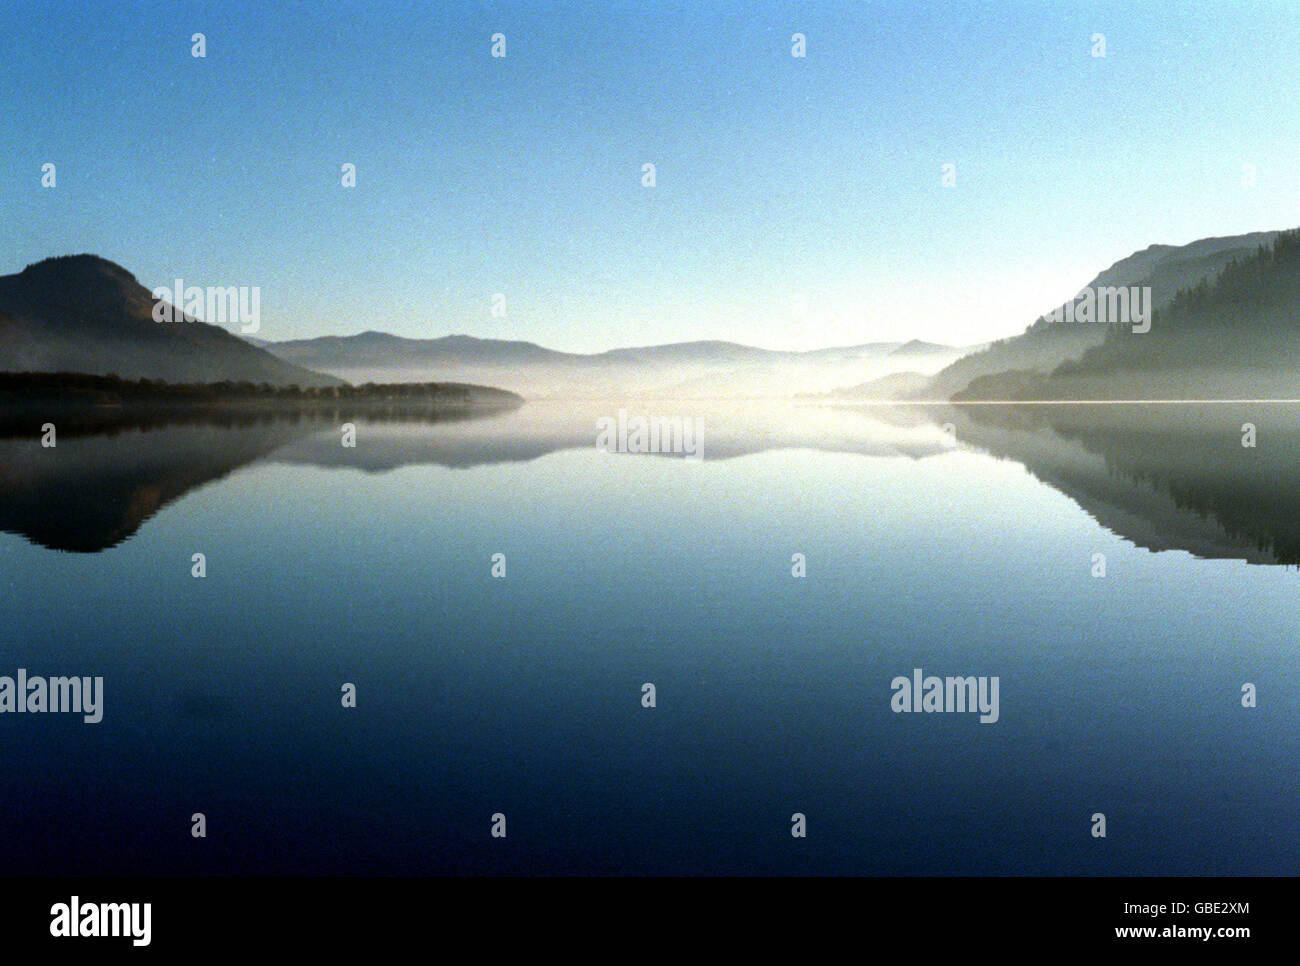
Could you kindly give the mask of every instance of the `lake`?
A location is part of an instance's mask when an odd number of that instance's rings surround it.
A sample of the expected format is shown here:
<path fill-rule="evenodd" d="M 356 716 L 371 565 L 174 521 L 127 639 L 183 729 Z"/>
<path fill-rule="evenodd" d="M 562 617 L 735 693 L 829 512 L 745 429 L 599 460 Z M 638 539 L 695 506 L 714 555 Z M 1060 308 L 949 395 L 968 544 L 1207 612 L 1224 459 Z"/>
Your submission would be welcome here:
<path fill-rule="evenodd" d="M 356 447 L 343 447 L 338 423 L 296 419 L 164 421 L 66 433 L 45 449 L 37 431 L 0 440 L 0 674 L 103 676 L 103 721 L 87 725 L 78 714 L 3 713 L 0 867 L 7 875 L 442 874 L 1293 874 L 1300 857 L 1300 678 L 1297 659 L 1300 540 L 1300 408 L 1280 405 L 896 408 L 653 402 L 539 403 L 477 419 L 357 423 Z M 599 451 L 595 423 L 619 411 L 700 419 L 703 457 Z M 895 712 L 891 681 L 922 674 L 998 679 L 997 721 L 968 712 Z M 191 835 L 193 814 L 205 816 L 206 838 Z M 1257 707 L 1243 707 L 1244 684 L 1257 688 Z M 194 553 L 205 555 L 206 577 L 192 576 Z M 356 707 L 343 707 L 343 685 L 355 685 Z"/>

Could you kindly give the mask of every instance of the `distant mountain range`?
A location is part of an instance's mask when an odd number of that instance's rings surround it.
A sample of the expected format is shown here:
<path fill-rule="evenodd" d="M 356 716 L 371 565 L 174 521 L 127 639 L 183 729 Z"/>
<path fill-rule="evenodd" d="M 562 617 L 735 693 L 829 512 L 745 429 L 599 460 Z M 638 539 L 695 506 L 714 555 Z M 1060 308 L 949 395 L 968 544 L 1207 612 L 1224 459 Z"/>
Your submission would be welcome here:
<path fill-rule="evenodd" d="M 798 352 L 770 350 L 726 341 L 702 341 L 622 348 L 591 354 L 565 353 L 527 342 L 476 338 L 460 334 L 430 339 L 411 339 L 369 330 L 358 335 L 275 342 L 256 340 L 254 344 L 297 366 L 328 373 L 352 382 L 439 381 L 453 379 L 497 386 L 534 398 L 558 396 L 592 397 L 628 394 L 707 398 L 747 396 L 790 396 L 800 391 L 823 392 L 855 380 L 874 378 L 904 369 L 934 372 L 971 350 L 916 341 L 875 343 Z"/>
<path fill-rule="evenodd" d="M 340 385 L 341 380 L 290 364 L 220 328 L 178 313 L 174 322 L 154 321 L 152 294 L 122 267 L 91 254 L 45 259 L 14 275 L 0 276 L 0 372 L 70 372 L 178 382 L 206 383 L 225 381 L 304 387 Z"/>
<path fill-rule="evenodd" d="M 621 348 L 594 354 L 563 353 L 528 342 L 455 336 L 416 340 L 370 330 L 354 336 L 275 342 L 245 338 L 177 311 L 175 321 L 156 321 L 152 294 L 127 269 L 97 256 L 84 254 L 46 259 L 0 280 L 0 372 L 66 372 L 181 383 L 245 383 L 314 388 L 366 383 L 465 383 L 517 391 L 531 397 L 652 395 L 704 397 L 789 396 L 798 391 L 821 391 L 907 369 L 933 373 L 970 350 L 919 342 L 885 342 L 801 352 L 774 351 L 730 342 L 706 341 Z"/>
<path fill-rule="evenodd" d="M 838 400 L 943 400 L 1300 397 L 1300 357 L 1295 320 L 1300 314 L 1300 234 L 1299 230 L 1205 239 L 1184 246 L 1154 245 L 1117 262 L 1098 275 L 1084 290 L 1150 289 L 1151 331 L 1136 333 L 1130 321 L 1053 321 L 1047 312 L 1021 334 L 986 346 L 953 347 L 922 342 L 879 342 L 801 352 L 771 350 L 720 340 L 619 348 L 591 354 L 561 352 L 526 341 L 475 338 L 463 334 L 418 340 L 380 332 L 275 342 L 241 337 L 187 316 L 170 323 L 154 321 L 152 295 L 126 269 L 90 254 L 47 259 L 0 280 L 0 372 L 73 372 L 184 383 L 240 382 L 313 388 L 369 383 L 455 383 L 497 387 L 530 398 L 652 398 L 705 399 L 808 396 Z"/>

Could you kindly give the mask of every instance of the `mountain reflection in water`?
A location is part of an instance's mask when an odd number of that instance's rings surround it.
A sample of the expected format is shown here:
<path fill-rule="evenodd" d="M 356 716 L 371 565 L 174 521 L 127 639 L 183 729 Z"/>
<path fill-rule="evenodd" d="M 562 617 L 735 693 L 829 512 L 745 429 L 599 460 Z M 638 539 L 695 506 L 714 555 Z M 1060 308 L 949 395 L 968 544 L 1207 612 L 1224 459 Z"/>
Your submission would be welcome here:
<path fill-rule="evenodd" d="M 703 461 L 737 458 L 765 450 L 801 449 L 913 460 L 940 458 L 958 447 L 1021 463 L 1039 480 L 1071 498 L 1103 527 L 1147 550 L 1184 550 L 1202 558 L 1242 559 L 1255 564 L 1300 564 L 1300 492 L 1293 483 L 1300 455 L 1300 406 L 1271 404 L 1157 406 L 1133 405 L 838 407 L 760 403 L 745 408 L 693 403 L 584 404 L 534 403 L 508 413 L 453 413 L 398 420 L 357 419 L 358 441 L 353 449 L 341 445 L 340 421 L 292 414 L 177 417 L 173 414 L 61 426 L 57 448 L 42 448 L 37 431 L 0 439 L 0 528 L 49 549 L 88 553 L 103 551 L 131 538 L 148 520 L 182 497 L 243 468 L 267 461 L 382 472 L 420 463 L 456 468 L 535 460 L 557 451 L 595 447 L 596 420 L 625 408 L 634 413 L 686 416 L 704 420 Z M 1245 423 L 1256 426 L 1257 445 L 1241 445 Z"/>

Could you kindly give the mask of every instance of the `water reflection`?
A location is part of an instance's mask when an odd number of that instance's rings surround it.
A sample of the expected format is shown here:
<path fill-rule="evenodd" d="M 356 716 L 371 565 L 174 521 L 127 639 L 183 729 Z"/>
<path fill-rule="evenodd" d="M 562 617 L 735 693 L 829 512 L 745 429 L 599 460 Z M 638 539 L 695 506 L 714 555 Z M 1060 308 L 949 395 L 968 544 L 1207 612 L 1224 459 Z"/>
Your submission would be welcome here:
<path fill-rule="evenodd" d="M 1294 467 L 1300 464 L 1300 414 L 1294 406 L 1064 406 L 832 407 L 761 404 L 737 407 L 666 404 L 533 403 L 511 412 L 454 412 L 396 419 L 360 418 L 357 447 L 341 446 L 340 426 L 348 414 L 204 414 L 160 413 L 62 420 L 57 448 L 41 448 L 38 425 L 11 428 L 0 442 L 0 528 L 53 550 L 94 553 L 120 544 L 171 503 L 250 464 L 271 461 L 382 472 L 417 463 L 457 468 L 534 460 L 559 450 L 595 447 L 596 420 L 624 405 L 633 412 L 704 419 L 703 459 L 734 459 L 766 450 L 800 448 L 878 458 L 927 459 L 961 447 L 1020 462 L 1038 479 L 1070 497 L 1102 526 L 1148 550 L 1184 550 L 1200 557 L 1242 559 L 1257 564 L 1300 564 L 1300 495 L 1294 485 Z M 1257 446 L 1242 446 L 1244 423 L 1256 426 Z"/>
<path fill-rule="evenodd" d="M 1255 564 L 1300 564 L 1300 494 L 1295 485 L 1296 467 L 1300 465 L 1300 411 L 1294 405 L 1101 405 L 952 407 L 930 413 L 933 419 L 951 421 L 961 442 L 1022 464 L 1037 478 L 1070 497 L 1102 526 L 1147 550 L 1184 550 L 1202 558 L 1242 559 Z M 1244 425 L 1255 427 L 1256 446 L 1243 446 Z"/>

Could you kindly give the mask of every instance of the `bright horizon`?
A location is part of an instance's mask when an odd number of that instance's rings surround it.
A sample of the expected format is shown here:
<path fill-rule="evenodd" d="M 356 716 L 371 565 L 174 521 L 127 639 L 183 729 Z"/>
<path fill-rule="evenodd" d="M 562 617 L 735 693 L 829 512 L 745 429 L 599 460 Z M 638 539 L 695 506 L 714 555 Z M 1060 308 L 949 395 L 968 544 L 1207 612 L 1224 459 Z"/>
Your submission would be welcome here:
<path fill-rule="evenodd" d="M 20 3 L 0 10 L 0 95 L 9 119 L 0 130 L 0 208 L 8 215 L 3 274 L 53 255 L 90 252 L 118 262 L 149 288 L 173 283 L 261 288 L 261 338 L 276 341 L 377 330 L 413 339 L 457 335 L 525 341 L 572 353 L 711 339 L 787 351 L 913 340 L 965 346 L 1014 335 L 1110 265 L 1142 248 L 1300 225 L 1300 170 L 1289 147 L 1300 140 L 1300 119 L 1275 109 L 1298 94 L 1287 52 L 1300 46 L 1300 7 L 1278 3 L 1209 2 L 1191 7 L 963 2 L 931 10 L 903 4 L 807 3 L 796 13 L 776 3 L 573 3 L 336 5 L 326 8 L 148 2 L 86 18 L 73 3 Z M 1274 58 L 1228 37 L 1266 37 Z M 357 165 L 357 187 L 340 186 L 342 164 Z M 57 165 L 57 187 L 41 187 L 43 164 Z M 206 58 L 191 57 L 193 33 L 205 33 Z M 806 58 L 791 57 L 792 34 L 806 36 Z M 493 33 L 506 35 L 506 57 L 491 57 Z M 641 186 L 643 163 L 656 164 L 656 186 Z M 493 294 L 506 295 L 506 317 L 492 317 Z M 1091 57 L 1096 33 L 1105 34 L 1106 57 Z M 955 164 L 956 185 L 941 185 L 947 163 Z"/>

